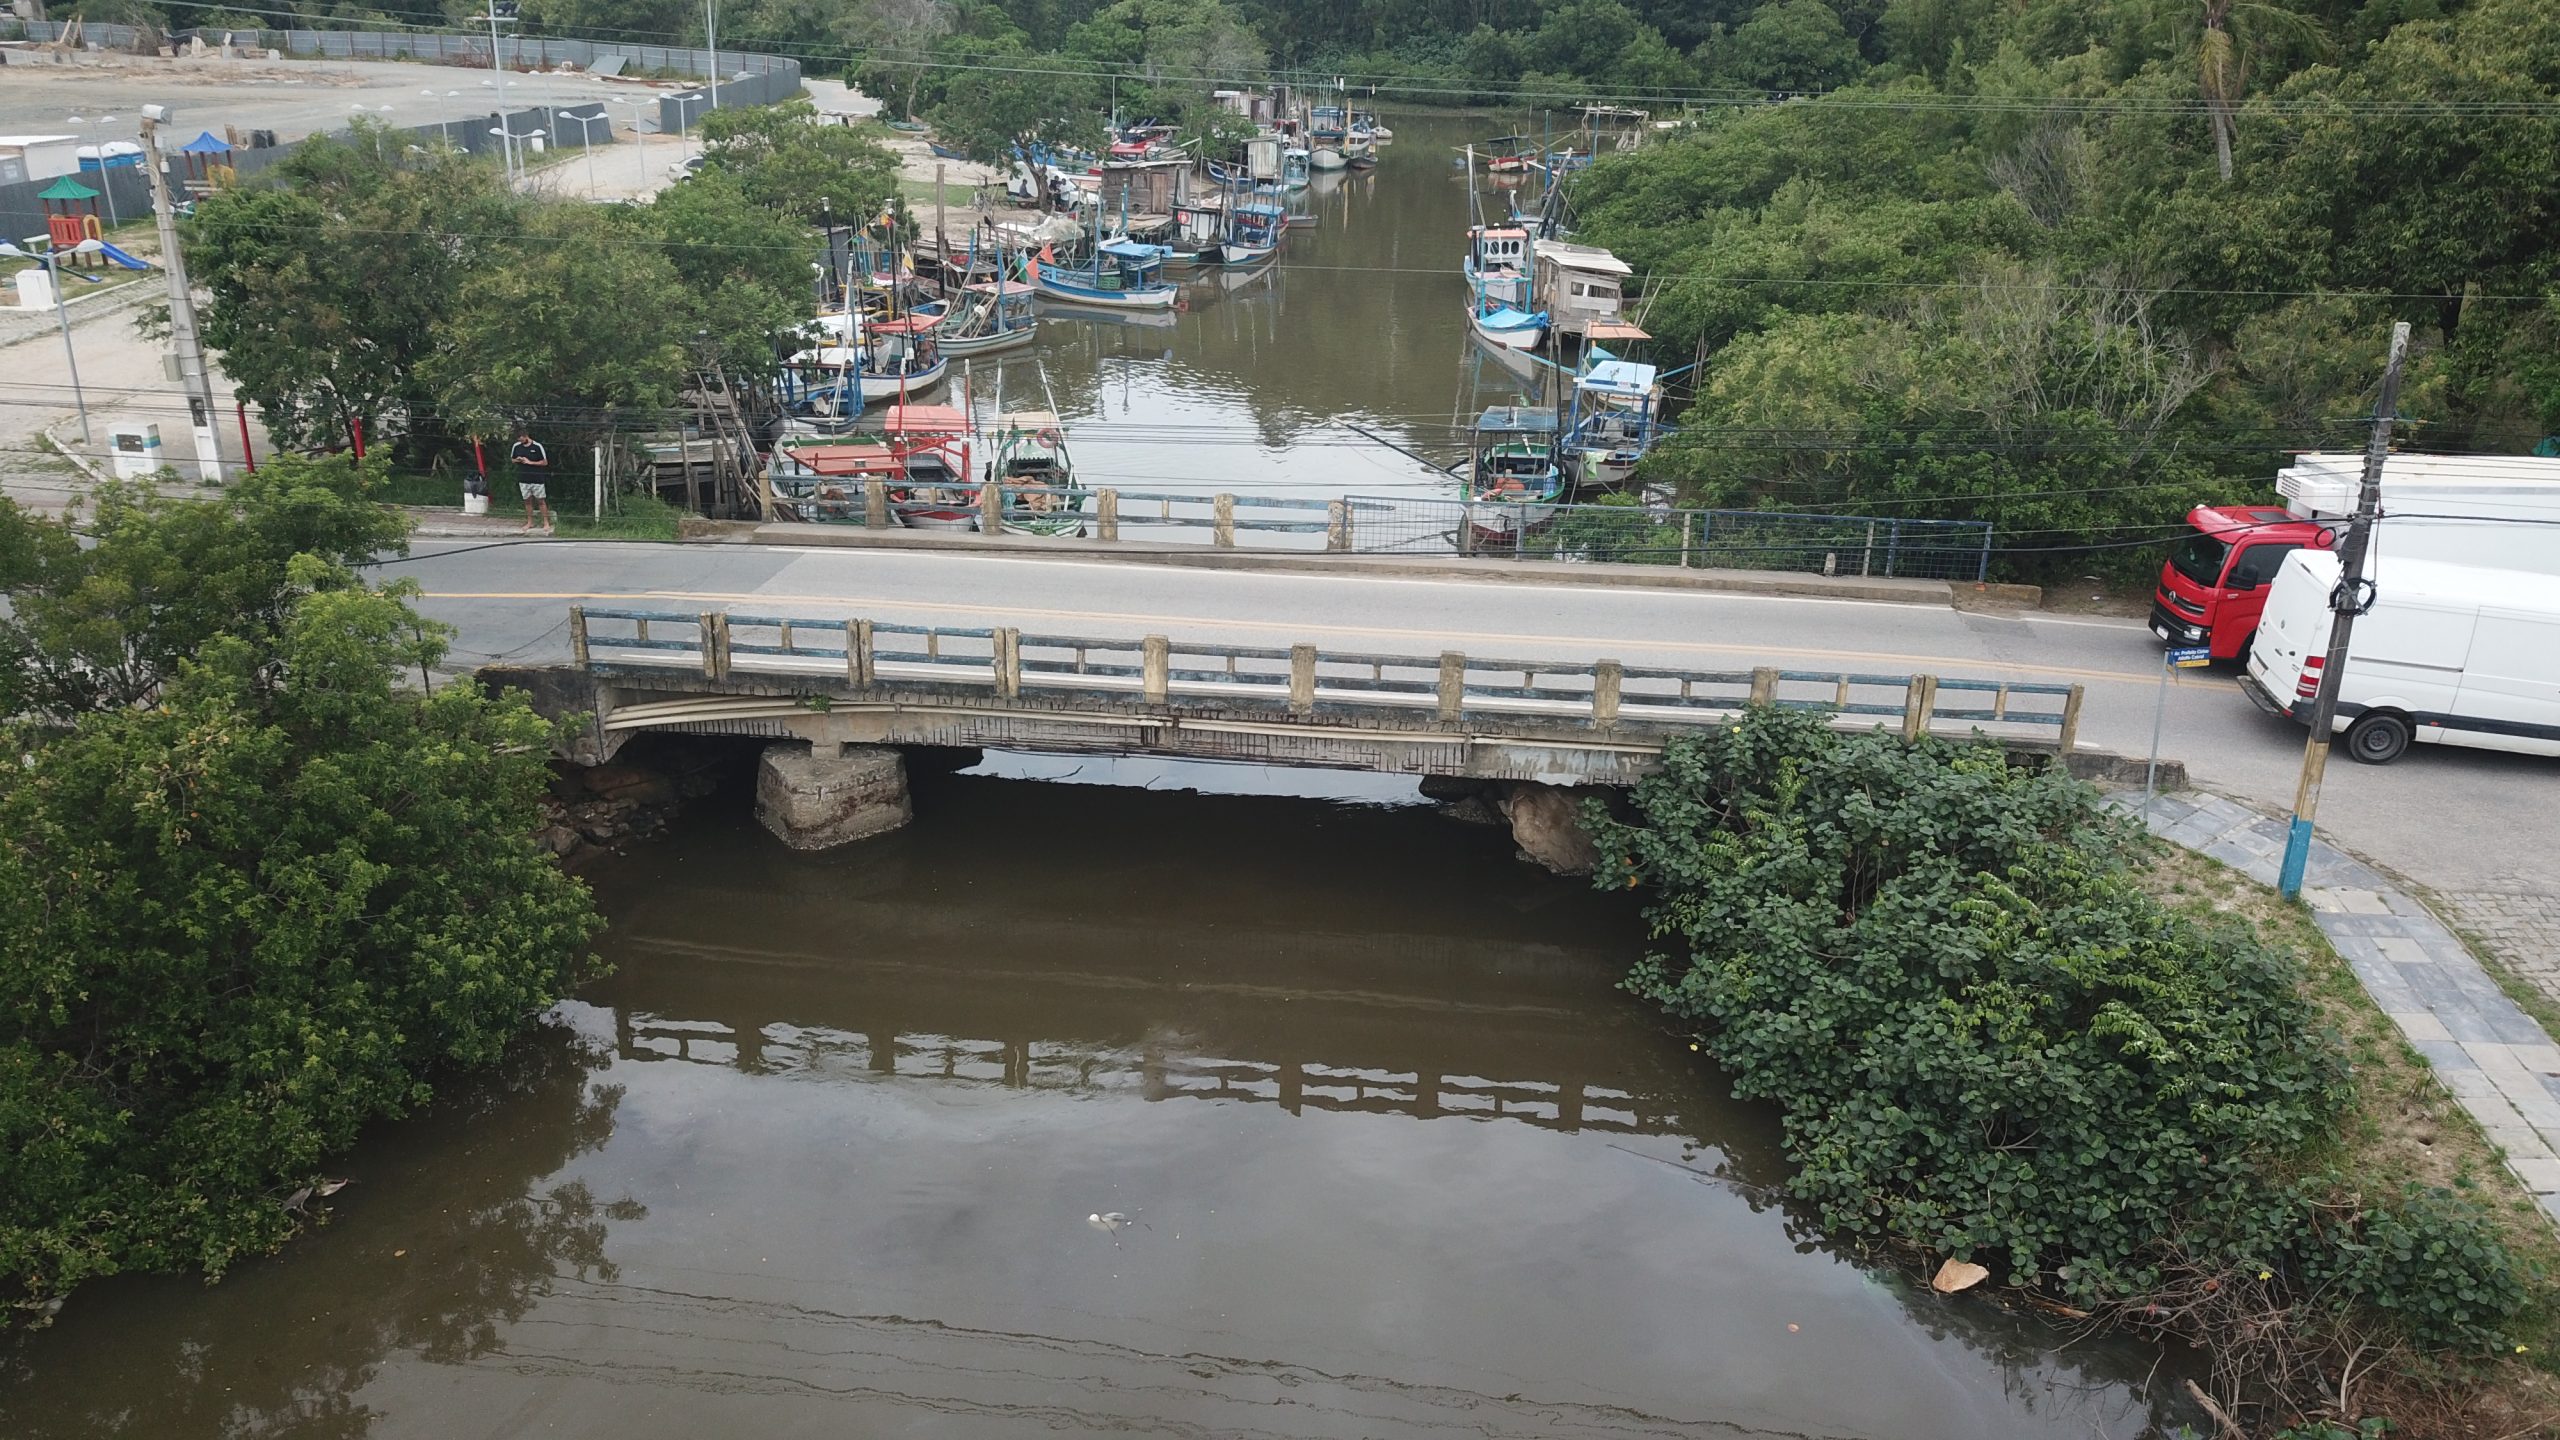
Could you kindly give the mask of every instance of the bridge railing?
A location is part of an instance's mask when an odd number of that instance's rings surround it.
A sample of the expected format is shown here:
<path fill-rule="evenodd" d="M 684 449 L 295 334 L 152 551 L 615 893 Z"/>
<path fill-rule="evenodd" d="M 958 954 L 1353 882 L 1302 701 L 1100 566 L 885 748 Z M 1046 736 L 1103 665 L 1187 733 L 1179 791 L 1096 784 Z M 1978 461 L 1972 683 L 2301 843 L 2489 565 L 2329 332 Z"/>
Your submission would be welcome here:
<path fill-rule="evenodd" d="M 1040 521 L 1048 532 L 1074 534 L 1108 542 L 1120 541 L 1122 526 L 1204 532 L 1216 548 L 1254 548 L 1239 538 L 1257 535 L 1320 537 L 1322 549 L 1346 550 L 1361 523 L 1383 524 L 1396 507 L 1394 501 L 1352 498 L 1316 499 L 1201 493 L 1142 492 L 1117 489 L 1010 485 L 993 481 L 935 486 L 896 485 L 882 476 L 843 482 L 793 477 L 776 479 L 773 501 L 777 518 L 798 522 L 849 524 L 877 530 L 904 527 L 973 529 L 986 535 Z"/>
<path fill-rule="evenodd" d="M 1325 499 L 1128 491 L 1111 488 L 1038 489 L 981 481 L 940 487 L 924 500 L 917 489 L 875 477 L 864 480 L 777 479 L 774 499 L 776 519 L 880 528 L 951 526 L 993 535 L 1022 519 L 1025 496 L 1071 501 L 1077 523 L 1042 530 L 1110 542 L 1121 541 L 1125 525 L 1154 540 L 1171 532 L 1203 533 L 1212 547 L 1649 565 L 1683 568 L 1768 570 L 1850 576 L 1978 582 L 1987 579 L 1994 529 L 1986 522 L 1733 510 L 1680 509 L 1626 504 L 1516 504 L 1430 497 L 1344 496 Z"/>
<path fill-rule="evenodd" d="M 1989 679 L 1770 667 L 1724 670 L 1474 656 L 1457 652 L 1405 655 L 1299 645 L 1250 646 L 1139 638 L 1060 635 L 1009 627 L 919 626 L 869 620 L 572 606 L 569 614 L 576 663 L 599 673 L 697 680 L 715 689 L 734 680 L 804 683 L 818 692 L 894 697 L 898 692 L 983 694 L 997 701 L 1084 696 L 1122 706 L 1216 705 L 1304 722 L 1357 719 L 1463 730 L 1473 718 L 1589 731 L 1654 733 L 1724 724 L 1755 703 L 1828 714 L 1847 724 L 1896 723 L 1907 738 L 1952 726 L 2067 752 L 2074 748 L 2082 699 L 2081 686 Z"/>

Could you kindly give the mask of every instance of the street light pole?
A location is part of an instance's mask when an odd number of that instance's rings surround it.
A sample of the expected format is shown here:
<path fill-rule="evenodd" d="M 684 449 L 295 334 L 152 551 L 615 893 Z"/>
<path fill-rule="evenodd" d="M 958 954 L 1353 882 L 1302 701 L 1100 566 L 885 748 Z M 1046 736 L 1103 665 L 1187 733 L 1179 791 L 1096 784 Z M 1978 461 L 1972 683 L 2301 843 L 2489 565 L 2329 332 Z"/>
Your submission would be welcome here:
<path fill-rule="evenodd" d="M 51 281 L 57 314 L 65 348 L 67 369 L 81 426 L 82 443 L 89 444 L 94 442 L 77 364 L 64 296 L 59 260 L 60 252 L 50 247 L 41 252 L 27 251 L 14 244 L 0 242 L 0 256 L 35 260 L 47 271 Z"/>
<path fill-rule="evenodd" d="M 151 184 L 163 265 L 170 295 L 169 326 L 182 380 L 187 390 L 201 483 L 221 484 L 225 474 L 214 427 L 216 416 L 208 366 L 197 324 L 191 287 L 186 273 L 166 169 L 158 139 L 158 124 L 169 116 L 164 106 L 144 105 L 141 126 L 146 171 Z"/>
<path fill-rule="evenodd" d="M 2298 898 L 2304 882 L 2315 817 L 2330 749 L 2338 696 L 2355 617 L 2371 603 L 2361 594 L 2372 527 L 2379 509 L 2381 481 L 2396 418 L 2396 406 L 2410 334 L 2407 321 L 2393 326 L 2384 376 L 2364 460 L 2358 507 L 2338 548 L 2340 578 L 2328 601 L 2333 614 L 2332 630 L 2309 720 L 2310 729 L 2277 887 L 2285 899 Z"/>
<path fill-rule="evenodd" d="M 499 14 L 501 6 L 494 0 L 490 0 L 486 14 L 473 20 L 487 19 L 490 34 L 493 78 L 492 84 L 497 92 L 500 131 L 512 129 L 506 111 L 507 73 L 500 61 L 500 39 L 498 27 L 502 18 L 514 18 Z M 516 175 L 516 163 L 512 147 L 502 140 L 502 163 L 512 181 Z"/>
<path fill-rule="evenodd" d="M 96 151 L 99 164 L 100 190 L 105 202 L 110 232 L 120 223 L 117 213 L 110 170 L 110 158 L 106 152 L 106 141 L 102 135 L 93 147 Z M 96 117 L 94 123 L 102 133 L 105 127 L 114 123 L 118 117 L 112 115 Z M 70 122 L 87 128 L 92 122 L 79 115 L 71 115 Z"/>
<path fill-rule="evenodd" d="M 645 138 L 641 129 L 641 117 L 645 107 L 653 107 L 660 103 L 654 100 L 618 99 L 611 103 L 629 105 L 632 109 L 631 127 L 634 135 L 635 160 L 638 167 L 639 181 L 635 196 L 648 189 L 648 164 L 645 152 Z"/>
<path fill-rule="evenodd" d="M 590 180 L 591 195 L 599 190 L 595 161 L 592 133 L 588 127 L 595 123 L 604 123 L 609 143 L 611 127 L 609 116 L 599 101 L 598 113 L 592 117 L 563 112 L 559 118 L 575 122 L 580 126 L 582 148 L 586 151 Z"/>
<path fill-rule="evenodd" d="M 705 0 L 706 34 L 710 80 L 710 109 L 717 110 L 718 104 L 719 72 L 716 29 L 717 23 L 717 0 Z"/>

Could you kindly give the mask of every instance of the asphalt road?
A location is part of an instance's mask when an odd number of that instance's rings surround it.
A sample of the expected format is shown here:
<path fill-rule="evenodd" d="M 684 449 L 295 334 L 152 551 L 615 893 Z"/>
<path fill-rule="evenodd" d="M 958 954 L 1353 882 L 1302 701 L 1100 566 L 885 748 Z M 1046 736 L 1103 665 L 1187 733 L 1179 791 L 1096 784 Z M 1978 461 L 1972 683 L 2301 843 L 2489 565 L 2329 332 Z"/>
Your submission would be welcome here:
<path fill-rule="evenodd" d="M 729 545 L 509 544 L 476 547 L 429 541 L 387 572 L 419 580 L 428 612 L 460 627 L 457 663 L 565 661 L 570 602 L 664 602 L 667 606 L 982 626 L 1010 623 L 1059 633 L 1398 650 L 1718 667 L 1766 664 L 2085 683 L 2084 742 L 2137 756 L 2148 752 L 2161 660 L 2159 643 L 2135 620 L 1986 614 L 1904 604 L 1673 591 L 1201 571 L 1138 564 Z M 2560 812 L 2552 805 L 2560 761 L 2425 746 L 2391 767 L 2332 764 L 2321 818 L 2334 841 L 2429 887 L 2560 892 Z M 2254 710 L 2228 670 L 2181 672 L 2170 679 L 2162 754 L 2185 761 L 2195 782 L 2278 811 L 2289 806 L 2305 737 L 2301 727 Z"/>

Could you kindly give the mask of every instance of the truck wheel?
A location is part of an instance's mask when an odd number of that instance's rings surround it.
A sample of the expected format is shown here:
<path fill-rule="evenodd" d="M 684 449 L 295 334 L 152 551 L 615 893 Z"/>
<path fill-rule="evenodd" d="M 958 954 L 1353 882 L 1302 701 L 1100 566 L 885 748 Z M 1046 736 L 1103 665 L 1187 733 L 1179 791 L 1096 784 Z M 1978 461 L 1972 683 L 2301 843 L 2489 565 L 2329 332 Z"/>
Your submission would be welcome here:
<path fill-rule="evenodd" d="M 2366 764 L 2385 764 L 2397 759 L 2408 749 L 2412 735 L 2410 724 L 2405 718 L 2391 712 L 2375 711 L 2362 715 L 2350 726 L 2345 735 L 2346 747 L 2351 758 Z"/>

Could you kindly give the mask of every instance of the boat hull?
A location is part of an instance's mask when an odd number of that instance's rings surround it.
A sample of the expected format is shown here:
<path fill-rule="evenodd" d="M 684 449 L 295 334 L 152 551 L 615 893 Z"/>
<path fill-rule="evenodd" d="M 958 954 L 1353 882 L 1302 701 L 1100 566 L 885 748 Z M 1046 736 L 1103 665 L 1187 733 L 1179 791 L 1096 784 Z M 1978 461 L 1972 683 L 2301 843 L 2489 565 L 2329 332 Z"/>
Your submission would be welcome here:
<path fill-rule="evenodd" d="M 1488 343 L 1501 348 L 1526 352 L 1535 350 L 1543 340 L 1546 328 L 1544 323 L 1515 326 L 1498 326 L 1489 322 L 1489 318 L 1470 309 L 1470 323 L 1474 333 Z"/>
<path fill-rule="evenodd" d="M 1341 151 L 1327 147 L 1317 149 L 1310 154 L 1310 168 L 1319 172 L 1337 172 L 1348 168 L 1349 160 Z"/>
<path fill-rule="evenodd" d="M 925 369 L 902 376 L 878 376 L 866 374 L 860 378 L 860 391 L 866 403 L 920 394 L 937 386 L 947 377 L 949 367 L 947 358 L 938 358 L 933 364 Z"/>
<path fill-rule="evenodd" d="M 1131 310 L 1172 309 L 1179 296 L 1178 289 L 1170 286 L 1132 291 L 1096 289 L 1055 281 L 1045 271 L 1034 282 L 1038 293 L 1042 297 L 1084 306 Z"/>
<path fill-rule="evenodd" d="M 1023 325 L 989 335 L 945 338 L 938 343 L 945 356 L 965 357 L 1014 349 L 1029 345 L 1037 339 L 1036 323 Z"/>

